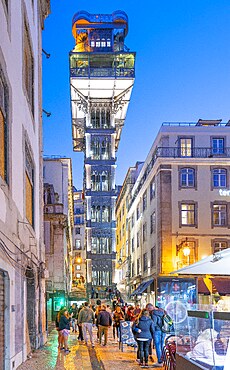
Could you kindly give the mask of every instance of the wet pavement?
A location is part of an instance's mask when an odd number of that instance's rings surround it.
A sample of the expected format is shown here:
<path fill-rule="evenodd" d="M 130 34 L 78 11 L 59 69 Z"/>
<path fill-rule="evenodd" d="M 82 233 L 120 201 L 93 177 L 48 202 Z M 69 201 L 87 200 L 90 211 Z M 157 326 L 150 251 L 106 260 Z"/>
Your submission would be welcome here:
<path fill-rule="evenodd" d="M 28 360 L 18 367 L 17 370 L 82 370 L 136 370 L 141 368 L 135 361 L 136 357 L 136 351 L 131 347 L 124 346 L 124 351 L 119 350 L 119 344 L 111 337 L 112 331 L 110 329 L 109 337 L 109 341 L 106 347 L 100 345 L 95 341 L 95 348 L 93 348 L 89 345 L 87 346 L 77 341 L 77 334 L 71 333 L 69 337 L 69 347 L 71 351 L 68 355 L 59 350 L 57 346 L 57 333 L 54 329 L 49 336 L 47 344 L 43 347 L 32 354 L 32 358 Z M 93 336 L 96 338 L 96 331 Z M 158 369 L 163 369 L 163 367 Z"/>

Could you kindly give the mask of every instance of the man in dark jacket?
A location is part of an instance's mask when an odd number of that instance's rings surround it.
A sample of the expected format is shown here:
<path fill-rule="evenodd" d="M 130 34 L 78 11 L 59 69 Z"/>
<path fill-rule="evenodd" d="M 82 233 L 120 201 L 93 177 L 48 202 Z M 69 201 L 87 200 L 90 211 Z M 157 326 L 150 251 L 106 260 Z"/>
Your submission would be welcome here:
<path fill-rule="evenodd" d="M 101 310 L 99 313 L 97 318 L 97 322 L 99 327 L 99 343 L 102 344 L 102 336 L 104 333 L 104 346 L 108 345 L 107 344 L 108 336 L 108 329 L 112 324 L 112 319 L 110 314 L 107 310 L 106 312 L 106 306 L 104 305 L 101 306 Z"/>
<path fill-rule="evenodd" d="M 152 304 L 148 303 L 146 306 L 149 312 L 154 324 L 154 341 L 156 352 L 158 363 L 153 366 L 157 367 L 157 366 L 161 367 L 163 362 L 162 359 L 162 352 L 164 344 L 165 337 L 165 333 L 163 332 L 162 331 L 163 320 L 162 319 L 165 312 L 164 310 L 158 307 L 154 307 Z"/>

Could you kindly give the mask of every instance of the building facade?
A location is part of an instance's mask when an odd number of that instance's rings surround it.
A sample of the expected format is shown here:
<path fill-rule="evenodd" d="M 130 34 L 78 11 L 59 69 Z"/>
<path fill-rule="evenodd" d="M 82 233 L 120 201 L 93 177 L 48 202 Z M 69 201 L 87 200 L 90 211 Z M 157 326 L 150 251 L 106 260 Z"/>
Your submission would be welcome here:
<path fill-rule="evenodd" d="M 216 251 L 224 249 L 230 246 L 229 227 L 230 218 L 229 207 L 229 189 L 230 173 L 229 166 L 230 150 L 230 138 L 229 123 L 224 124 L 217 120 L 206 121 L 200 119 L 197 123 L 163 124 L 154 142 L 132 191 L 132 198 L 127 216 L 130 224 L 129 241 L 131 256 L 131 276 L 130 280 L 132 293 L 139 296 L 144 300 L 157 300 L 158 304 L 166 305 L 174 293 L 173 288 L 177 288 L 176 295 L 182 290 L 179 282 L 172 286 L 172 277 L 163 284 L 162 280 L 172 272 L 186 265 L 191 264 Z M 163 285 L 159 289 L 158 279 Z M 191 284 L 186 284 L 188 290 Z M 159 293 L 164 290 L 164 295 Z"/>
<path fill-rule="evenodd" d="M 87 278 L 89 295 L 92 289 L 99 290 L 99 296 L 108 288 L 115 288 L 115 269 L 116 247 L 115 233 L 116 227 L 115 211 L 116 193 L 115 180 L 116 154 L 134 81 L 135 67 L 135 53 L 126 50 L 124 42 L 128 29 L 128 17 L 123 11 L 116 11 L 112 14 L 90 14 L 84 11 L 79 11 L 73 18 L 73 35 L 76 41 L 76 46 L 70 54 L 70 74 L 73 138 L 73 145 L 74 151 L 84 151 L 84 190 L 86 202 L 86 235 L 87 257 Z"/>
<path fill-rule="evenodd" d="M 72 168 L 71 159 L 54 157 L 55 158 L 45 158 L 43 164 L 44 186 L 44 234 L 46 253 L 46 267 L 48 271 L 46 282 L 47 314 L 48 324 L 54 319 L 61 306 L 67 305 L 72 286 L 72 235 L 74 222 L 73 213 L 72 173 Z"/>
<path fill-rule="evenodd" d="M 72 293 L 71 297 L 73 301 L 82 299 L 83 300 L 87 298 L 86 291 L 86 254 L 85 231 L 85 205 L 84 196 L 82 190 L 78 190 L 73 186 L 74 211 L 74 218 L 73 241 L 73 253 L 72 276 Z"/>
<path fill-rule="evenodd" d="M 129 208 L 129 204 L 131 199 L 130 197 L 132 189 L 143 165 L 143 162 L 137 162 L 135 167 L 130 167 L 125 178 L 123 185 L 120 190 L 116 203 L 116 264 L 116 281 L 118 290 L 129 299 L 130 293 L 130 284 L 127 283 L 130 277 L 130 246 L 128 242 L 129 238 L 129 234 L 128 233 L 130 229 L 128 224 L 129 220 L 127 214 Z"/>
<path fill-rule="evenodd" d="M 17 368 L 26 358 L 33 348 L 37 348 L 46 341 L 45 310 L 45 254 L 43 238 L 42 181 L 42 98 L 41 93 L 42 79 L 41 68 L 42 42 L 41 35 L 45 19 L 50 11 L 50 5 L 48 0 L 36 0 L 32 2 L 27 2 L 19 0 L 2 0 L 0 4 L 0 22 L 1 26 L 0 39 L 0 313 L 2 325 L 0 336 L 0 368 L 5 370 Z"/>

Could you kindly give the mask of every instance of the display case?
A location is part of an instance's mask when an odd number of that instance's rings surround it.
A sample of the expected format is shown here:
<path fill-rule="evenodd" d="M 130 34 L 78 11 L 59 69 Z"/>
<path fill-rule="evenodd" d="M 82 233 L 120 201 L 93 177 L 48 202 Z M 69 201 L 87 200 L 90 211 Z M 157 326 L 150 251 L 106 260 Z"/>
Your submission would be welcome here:
<path fill-rule="evenodd" d="M 176 366 L 177 370 L 209 369 L 210 370 L 230 370 L 230 312 L 216 312 L 214 307 L 200 307 L 196 305 L 187 311 L 185 320 L 176 325 L 176 341 L 177 347 Z"/>

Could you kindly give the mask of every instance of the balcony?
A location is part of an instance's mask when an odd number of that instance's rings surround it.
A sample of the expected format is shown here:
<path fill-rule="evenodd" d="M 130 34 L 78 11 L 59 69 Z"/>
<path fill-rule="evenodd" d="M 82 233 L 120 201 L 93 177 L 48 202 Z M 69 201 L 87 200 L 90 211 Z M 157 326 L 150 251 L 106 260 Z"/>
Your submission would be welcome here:
<path fill-rule="evenodd" d="M 157 147 L 153 155 L 154 160 L 155 159 L 159 157 L 178 158 L 190 158 L 188 157 L 197 158 L 213 158 L 211 157 L 220 158 L 226 158 L 230 157 L 230 148 L 225 148 L 222 150 L 217 151 L 212 148 L 204 148 L 200 147 L 195 148 L 175 147 Z"/>
<path fill-rule="evenodd" d="M 135 78 L 135 53 L 125 52 L 121 52 L 115 53 L 111 52 L 101 53 L 84 53 L 70 53 L 70 76 L 74 78 L 76 77 L 89 78 L 99 78 L 103 77 L 108 78 Z"/>

